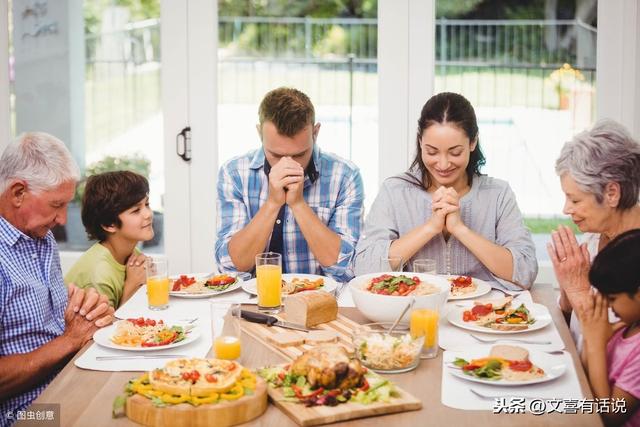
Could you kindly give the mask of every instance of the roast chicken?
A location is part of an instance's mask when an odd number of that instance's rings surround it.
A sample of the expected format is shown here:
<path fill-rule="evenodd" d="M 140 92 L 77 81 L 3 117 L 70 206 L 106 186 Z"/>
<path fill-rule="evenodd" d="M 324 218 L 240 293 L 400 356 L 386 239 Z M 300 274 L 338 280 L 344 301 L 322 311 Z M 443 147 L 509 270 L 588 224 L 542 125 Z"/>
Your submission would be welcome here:
<path fill-rule="evenodd" d="M 312 388 L 319 387 L 330 389 L 338 388 L 344 390 L 359 386 L 363 383 L 364 376 L 366 371 L 359 361 L 350 358 L 346 350 L 341 345 L 321 345 L 313 348 L 307 351 L 293 362 L 291 366 L 291 372 L 295 375 L 302 375 L 306 377 L 308 382 Z"/>

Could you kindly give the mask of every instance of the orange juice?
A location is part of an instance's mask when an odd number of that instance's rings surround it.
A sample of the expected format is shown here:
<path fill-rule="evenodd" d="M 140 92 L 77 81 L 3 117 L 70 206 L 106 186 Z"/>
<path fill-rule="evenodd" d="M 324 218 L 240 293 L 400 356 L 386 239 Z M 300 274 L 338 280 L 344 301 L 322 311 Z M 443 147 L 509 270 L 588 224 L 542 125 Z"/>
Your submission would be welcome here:
<path fill-rule="evenodd" d="M 214 351 L 217 358 L 222 359 L 230 360 L 234 360 L 239 358 L 241 354 L 241 343 L 238 337 L 231 336 L 220 336 L 215 339 L 214 344 Z"/>
<path fill-rule="evenodd" d="M 260 265 L 256 267 L 258 302 L 258 306 L 267 308 L 274 307 L 279 307 L 281 304 L 281 282 L 282 280 L 281 265 Z"/>
<path fill-rule="evenodd" d="M 169 299 L 169 281 L 168 277 L 155 276 L 147 278 L 147 287 L 148 303 L 150 307 L 164 307 L 168 305 Z"/>
<path fill-rule="evenodd" d="M 412 311 L 410 318 L 410 332 L 413 337 L 425 336 L 424 345 L 425 350 L 437 346 L 438 324 L 439 316 L 437 310 L 423 309 L 417 309 Z"/>

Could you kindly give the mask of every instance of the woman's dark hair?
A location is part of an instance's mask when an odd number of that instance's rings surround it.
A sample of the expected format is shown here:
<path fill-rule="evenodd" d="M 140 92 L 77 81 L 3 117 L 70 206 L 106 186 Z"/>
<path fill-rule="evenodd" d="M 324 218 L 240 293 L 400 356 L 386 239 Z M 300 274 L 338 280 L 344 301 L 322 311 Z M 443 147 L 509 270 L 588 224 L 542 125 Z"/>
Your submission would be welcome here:
<path fill-rule="evenodd" d="M 103 242 L 108 236 L 102 226 L 122 226 L 118 215 L 135 205 L 145 198 L 149 192 L 149 187 L 147 179 L 141 175 L 128 171 L 115 171 L 90 176 L 87 180 L 82 201 L 81 219 L 89 238 Z"/>
<path fill-rule="evenodd" d="M 420 169 L 422 182 L 418 183 L 413 180 L 415 184 L 428 189 L 431 185 L 431 179 L 422 158 L 421 145 L 421 139 L 425 130 L 433 124 L 452 124 L 464 131 L 471 143 L 478 138 L 478 125 L 474 109 L 468 100 L 460 94 L 448 92 L 444 92 L 432 96 L 423 107 L 418 122 L 416 142 L 416 155 L 409 170 L 416 168 Z M 474 175 L 480 175 L 480 169 L 486 162 L 478 141 L 475 150 L 471 152 L 469 162 L 466 169 L 469 185 L 471 185 Z M 412 178 L 411 174 L 406 174 Z"/>
<path fill-rule="evenodd" d="M 607 245 L 595 258 L 591 267 L 589 274 L 590 283 L 595 287 L 603 294 L 613 294 L 625 292 L 631 296 L 635 295 L 640 286 L 640 229 L 634 229 L 621 234 L 611 241 Z"/>

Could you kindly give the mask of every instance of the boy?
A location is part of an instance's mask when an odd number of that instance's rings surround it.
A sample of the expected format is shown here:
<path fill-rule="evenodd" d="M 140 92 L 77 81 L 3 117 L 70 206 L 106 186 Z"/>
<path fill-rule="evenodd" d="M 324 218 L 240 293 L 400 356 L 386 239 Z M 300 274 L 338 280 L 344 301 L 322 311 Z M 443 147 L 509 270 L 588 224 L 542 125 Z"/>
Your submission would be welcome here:
<path fill-rule="evenodd" d="M 82 288 L 91 287 L 107 297 L 115 309 L 129 299 L 146 280 L 145 267 L 146 257 L 136 249 L 136 245 L 141 241 L 151 240 L 154 236 L 152 224 L 153 214 L 149 206 L 149 187 L 146 178 L 131 171 L 115 171 L 92 176 L 87 179 L 82 204 L 82 221 L 89 238 L 98 241 L 84 253 L 65 276 L 65 283 L 72 283 Z"/>

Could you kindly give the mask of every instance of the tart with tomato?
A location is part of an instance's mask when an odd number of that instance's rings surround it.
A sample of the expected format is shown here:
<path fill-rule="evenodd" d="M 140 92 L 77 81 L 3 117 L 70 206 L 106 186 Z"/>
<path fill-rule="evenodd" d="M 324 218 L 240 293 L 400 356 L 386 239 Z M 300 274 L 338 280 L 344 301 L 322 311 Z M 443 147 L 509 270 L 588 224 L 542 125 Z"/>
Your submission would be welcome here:
<path fill-rule="evenodd" d="M 204 359 L 195 358 L 171 360 L 162 368 L 153 370 L 129 381 L 125 389 L 125 395 L 117 397 L 114 403 L 114 417 L 124 413 L 134 421 L 150 425 L 170 425 L 162 418 L 170 417 L 172 425 L 207 426 L 215 419 L 215 425 L 228 426 L 245 422 L 262 414 L 267 406 L 267 395 L 265 382 L 249 370 L 236 362 L 216 359 Z"/>
<path fill-rule="evenodd" d="M 154 389 L 177 395 L 202 396 L 209 395 L 213 393 L 222 393 L 229 392 L 234 386 L 242 374 L 242 366 L 236 362 L 218 359 L 178 359 L 167 363 L 162 369 L 155 369 L 149 373 L 149 381 Z"/>

